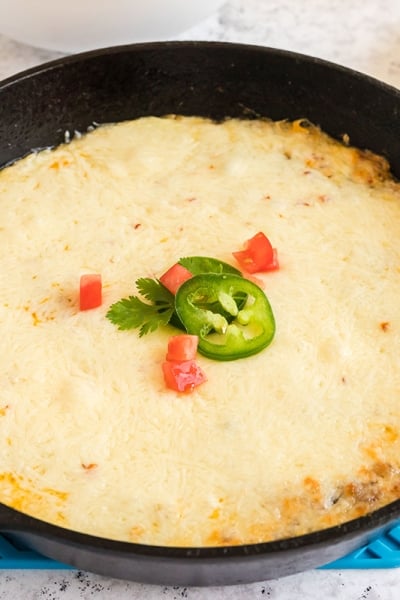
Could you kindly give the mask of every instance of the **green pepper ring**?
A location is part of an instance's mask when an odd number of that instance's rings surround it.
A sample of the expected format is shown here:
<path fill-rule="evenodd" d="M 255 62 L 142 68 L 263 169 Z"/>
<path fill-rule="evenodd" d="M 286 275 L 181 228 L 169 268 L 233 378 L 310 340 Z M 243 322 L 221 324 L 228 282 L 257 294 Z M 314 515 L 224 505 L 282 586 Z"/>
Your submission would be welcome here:
<path fill-rule="evenodd" d="M 253 355 L 264 349 L 272 342 L 275 332 L 275 320 L 269 300 L 259 286 L 239 275 L 207 273 L 196 275 L 183 283 L 178 290 L 175 299 L 175 309 L 178 316 L 188 333 L 200 336 L 198 348 L 200 353 L 209 358 L 225 361 L 235 360 Z M 236 305 L 234 298 L 246 294 L 252 301 L 243 307 Z M 226 310 L 231 313 L 231 320 L 226 320 Z M 214 332 L 219 332 L 217 343 L 215 342 Z M 216 311 L 216 306 L 220 306 L 220 310 Z"/>

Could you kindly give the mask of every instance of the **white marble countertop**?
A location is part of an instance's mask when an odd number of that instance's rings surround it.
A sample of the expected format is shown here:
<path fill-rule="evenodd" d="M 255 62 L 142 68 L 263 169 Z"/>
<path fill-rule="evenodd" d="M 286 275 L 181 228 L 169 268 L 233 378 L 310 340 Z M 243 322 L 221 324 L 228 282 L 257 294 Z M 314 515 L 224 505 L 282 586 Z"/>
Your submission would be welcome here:
<path fill-rule="evenodd" d="M 194 28 L 181 34 L 178 39 L 216 40 L 252 43 L 295 51 L 320 57 L 369 74 L 400 89 L 400 2 L 396 0 L 335 0 L 228 0 L 216 14 Z M 243 586 L 216 588 L 180 588 L 149 586 L 110 579 L 78 571 L 0 571 L 0 600 L 16 599 L 33 600 L 64 600 L 98 598 L 165 600 L 185 599 L 235 600 L 250 598 L 289 600 L 295 599 L 380 600 L 397 600 L 400 596 L 400 569 L 388 570 L 348 571 L 316 570 L 276 580 Z M 61 56 L 56 53 L 23 45 L 0 35 L 0 80 L 24 69 Z"/>

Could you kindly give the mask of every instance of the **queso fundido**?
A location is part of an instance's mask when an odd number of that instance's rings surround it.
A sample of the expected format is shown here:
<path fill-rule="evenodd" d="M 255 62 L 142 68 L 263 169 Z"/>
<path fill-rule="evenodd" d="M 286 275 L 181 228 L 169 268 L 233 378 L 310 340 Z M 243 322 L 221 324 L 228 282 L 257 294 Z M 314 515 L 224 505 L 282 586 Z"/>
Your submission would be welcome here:
<path fill-rule="evenodd" d="M 337 524 L 369 512 L 399 497 L 399 375 L 400 318 L 398 300 L 400 293 L 400 184 L 393 180 L 384 159 L 331 139 L 305 121 L 285 122 L 227 120 L 221 123 L 193 117 L 145 118 L 100 128 L 55 149 L 35 153 L 0 171 L 1 221 L 0 318 L 2 330 L 0 416 L 0 501 L 46 521 L 78 531 L 114 539 L 169 546 L 211 546 L 252 543 L 297 535 Z M 210 256 L 238 268 L 233 253 L 257 231 L 264 231 L 278 252 L 279 268 L 256 274 L 258 286 L 270 301 L 276 322 L 275 338 L 261 352 L 238 360 L 219 361 L 200 354 L 195 359 L 208 379 L 187 395 L 167 388 L 162 371 L 168 340 L 177 332 L 170 324 L 142 337 L 135 331 L 120 331 L 105 317 L 113 304 L 135 293 L 138 278 L 157 279 L 182 256 Z M 79 310 L 78 281 L 86 273 L 102 273 L 102 304 L 92 310 Z"/>

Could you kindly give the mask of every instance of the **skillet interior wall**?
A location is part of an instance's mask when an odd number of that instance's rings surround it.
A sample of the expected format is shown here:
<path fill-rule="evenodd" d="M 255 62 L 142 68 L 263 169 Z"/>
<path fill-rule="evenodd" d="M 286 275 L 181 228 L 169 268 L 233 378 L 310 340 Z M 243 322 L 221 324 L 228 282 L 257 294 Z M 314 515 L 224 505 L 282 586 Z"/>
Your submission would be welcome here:
<path fill-rule="evenodd" d="M 264 116 L 274 119 L 293 119 L 306 117 L 334 137 L 341 138 L 345 132 L 353 145 L 372 150 L 387 157 L 396 176 L 400 178 L 400 92 L 358 73 L 313 58 L 273 49 L 214 42 L 171 42 L 138 45 L 101 50 L 65 58 L 31 70 L 7 80 L 0 85 L 0 167 L 36 149 L 63 143 L 65 131 L 85 131 L 94 122 L 101 123 L 125 120 L 144 115 L 161 115 L 172 113 L 210 117 L 218 120 L 228 116 L 252 118 Z"/>

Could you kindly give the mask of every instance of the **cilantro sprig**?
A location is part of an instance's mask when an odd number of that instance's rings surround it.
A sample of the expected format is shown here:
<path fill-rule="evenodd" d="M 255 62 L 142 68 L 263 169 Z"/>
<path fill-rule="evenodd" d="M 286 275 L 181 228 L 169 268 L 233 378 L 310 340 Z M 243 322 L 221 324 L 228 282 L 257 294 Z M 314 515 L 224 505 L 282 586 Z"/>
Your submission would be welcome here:
<path fill-rule="evenodd" d="M 159 280 L 150 278 L 139 278 L 135 283 L 139 295 L 133 295 L 118 301 L 109 308 L 106 317 L 121 330 L 139 329 L 139 337 L 154 331 L 160 327 L 172 324 L 179 328 L 183 328 L 175 309 L 175 297 Z M 190 256 L 181 258 L 178 262 L 194 275 L 209 273 L 230 273 L 241 275 L 240 271 L 227 263 L 211 257 Z"/>
<path fill-rule="evenodd" d="M 156 279 L 146 278 L 139 278 L 136 282 L 137 289 L 142 298 L 138 296 L 131 296 L 122 299 L 111 305 L 106 315 L 107 318 L 121 330 L 126 330 L 138 328 L 140 337 L 155 330 L 160 326 L 167 325 L 171 319 L 175 309 L 173 294 Z"/>

